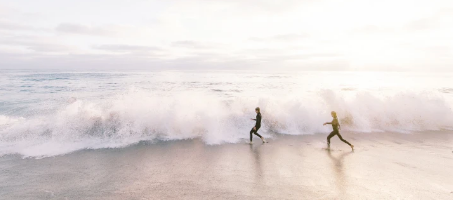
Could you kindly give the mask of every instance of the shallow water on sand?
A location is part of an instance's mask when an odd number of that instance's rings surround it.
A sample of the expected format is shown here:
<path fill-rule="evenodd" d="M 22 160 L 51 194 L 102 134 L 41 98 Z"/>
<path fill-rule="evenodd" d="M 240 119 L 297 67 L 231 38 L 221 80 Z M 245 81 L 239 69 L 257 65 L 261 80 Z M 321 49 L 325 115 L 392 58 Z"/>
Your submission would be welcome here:
<path fill-rule="evenodd" d="M 201 139 L 193 140 L 144 143 L 119 149 L 85 150 L 66 155 L 40 159 L 29 158 L 23 159 L 18 156 L 5 156 L 0 159 L 0 197 L 7 199 L 446 199 L 451 199 L 453 190 L 453 154 L 452 150 L 453 132 L 439 132 L 435 133 L 399 134 L 392 133 L 370 134 L 355 134 L 347 133 L 342 135 L 357 147 L 352 151 L 336 137 L 332 138 L 332 151 L 325 150 L 325 135 L 286 136 L 280 135 L 266 144 L 231 144 L 208 146 Z"/>

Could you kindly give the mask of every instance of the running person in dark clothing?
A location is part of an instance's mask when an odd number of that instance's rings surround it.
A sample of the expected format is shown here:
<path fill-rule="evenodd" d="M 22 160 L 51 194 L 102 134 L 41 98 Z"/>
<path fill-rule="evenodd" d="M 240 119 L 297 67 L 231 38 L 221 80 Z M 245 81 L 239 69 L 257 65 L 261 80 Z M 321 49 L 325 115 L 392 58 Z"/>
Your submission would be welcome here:
<path fill-rule="evenodd" d="M 255 110 L 256 114 L 257 112 L 256 119 L 251 119 L 256 121 L 256 124 L 255 125 L 250 132 L 250 143 L 252 143 L 252 139 L 253 135 L 254 134 L 261 138 L 263 143 L 266 143 L 266 141 L 262 136 L 257 133 L 257 132 L 261 126 L 261 121 L 262 117 L 260 112 L 260 108 L 259 107 L 255 108 Z"/>
<path fill-rule="evenodd" d="M 342 141 L 347 144 L 354 150 L 354 146 L 347 141 L 343 139 L 340 133 L 339 134 L 339 129 L 341 129 L 340 125 L 338 121 L 337 115 L 335 111 L 332 111 L 331 114 L 334 119 L 333 118 L 332 122 L 327 122 L 322 125 L 331 124 L 333 128 L 333 131 L 329 134 L 327 138 L 328 148 L 330 148 L 330 140 L 333 136 L 337 135 L 340 139 Z"/>

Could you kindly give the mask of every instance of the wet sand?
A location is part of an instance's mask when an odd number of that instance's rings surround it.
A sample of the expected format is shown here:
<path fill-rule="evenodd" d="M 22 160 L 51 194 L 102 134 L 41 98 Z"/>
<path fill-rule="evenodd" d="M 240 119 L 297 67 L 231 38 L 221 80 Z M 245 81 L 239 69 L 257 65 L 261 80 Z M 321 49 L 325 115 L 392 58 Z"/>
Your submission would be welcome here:
<path fill-rule="evenodd" d="M 16 156 L 5 156 L 0 158 L 0 199 L 453 199 L 453 132 L 435 132 L 418 134 L 374 133 L 363 134 L 343 133 L 344 138 L 354 144 L 357 149 L 353 152 L 335 136 L 332 140 L 332 151 L 324 150 L 326 135 L 292 136 L 277 135 L 267 144 L 263 144 L 255 137 L 255 144 L 231 144 L 208 146 L 197 140 L 150 143 L 144 143 L 120 149 L 84 150 L 61 156 L 39 159 Z"/>

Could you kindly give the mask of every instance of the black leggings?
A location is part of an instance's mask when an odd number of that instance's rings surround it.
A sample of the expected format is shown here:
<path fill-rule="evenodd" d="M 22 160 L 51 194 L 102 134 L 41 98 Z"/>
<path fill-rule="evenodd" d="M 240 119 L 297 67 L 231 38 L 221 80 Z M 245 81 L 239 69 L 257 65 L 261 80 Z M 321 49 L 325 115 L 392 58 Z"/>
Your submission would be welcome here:
<path fill-rule="evenodd" d="M 327 140 L 328 145 L 330 145 L 330 140 L 333 136 L 338 135 L 338 136 L 340 139 L 342 141 L 347 144 L 351 146 L 351 145 L 348 141 L 344 140 L 338 130 L 335 130 L 333 131 L 328 135 Z"/>
<path fill-rule="evenodd" d="M 251 134 L 254 134 L 261 138 L 263 137 L 256 132 L 258 131 L 260 127 L 257 127 L 255 131 L 253 128 L 252 128 L 250 132 L 250 141 L 252 141 L 252 140 L 253 135 Z"/>

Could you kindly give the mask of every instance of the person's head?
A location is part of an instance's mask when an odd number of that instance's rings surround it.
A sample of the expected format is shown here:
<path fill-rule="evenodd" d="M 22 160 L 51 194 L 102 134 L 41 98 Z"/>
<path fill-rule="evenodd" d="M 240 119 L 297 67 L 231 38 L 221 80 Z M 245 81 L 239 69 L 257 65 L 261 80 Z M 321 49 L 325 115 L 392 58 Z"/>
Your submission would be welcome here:
<path fill-rule="evenodd" d="M 255 110 L 256 113 L 260 113 L 260 108 L 258 107 L 256 107 Z"/>
<path fill-rule="evenodd" d="M 337 118 L 337 114 L 334 110 L 333 112 L 332 110 L 331 115 L 333 118 Z"/>

